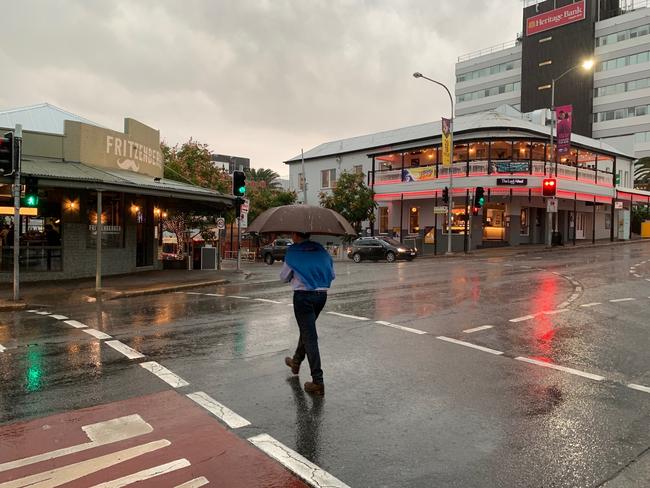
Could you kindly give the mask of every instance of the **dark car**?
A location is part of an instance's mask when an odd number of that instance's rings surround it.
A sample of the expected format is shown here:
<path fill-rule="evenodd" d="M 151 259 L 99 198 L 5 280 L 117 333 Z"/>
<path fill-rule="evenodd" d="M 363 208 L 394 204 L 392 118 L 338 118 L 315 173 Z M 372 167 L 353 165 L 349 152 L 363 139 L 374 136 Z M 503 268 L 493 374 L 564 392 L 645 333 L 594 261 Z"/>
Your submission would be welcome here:
<path fill-rule="evenodd" d="M 273 264 L 275 260 L 283 261 L 285 257 L 287 249 L 294 242 L 290 239 L 275 239 L 270 245 L 264 246 L 261 250 L 261 255 L 265 263 L 269 265 Z"/>
<path fill-rule="evenodd" d="M 354 241 L 348 251 L 348 255 L 354 262 L 358 263 L 365 259 L 378 261 L 376 260 L 384 259 L 389 262 L 393 262 L 398 259 L 412 260 L 416 255 L 417 250 L 407 246 L 393 239 L 386 237 L 363 237 Z"/>

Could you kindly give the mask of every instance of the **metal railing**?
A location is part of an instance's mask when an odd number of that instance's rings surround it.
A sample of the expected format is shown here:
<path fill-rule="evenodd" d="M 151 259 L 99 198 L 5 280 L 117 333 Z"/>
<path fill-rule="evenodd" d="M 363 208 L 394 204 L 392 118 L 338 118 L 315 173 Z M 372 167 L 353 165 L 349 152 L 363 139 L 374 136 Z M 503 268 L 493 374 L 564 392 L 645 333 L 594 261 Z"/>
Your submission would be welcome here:
<path fill-rule="evenodd" d="M 463 62 L 468 60 L 497 52 L 514 47 L 521 44 L 521 34 L 514 40 L 492 46 L 483 49 L 458 56 L 458 62 Z"/>

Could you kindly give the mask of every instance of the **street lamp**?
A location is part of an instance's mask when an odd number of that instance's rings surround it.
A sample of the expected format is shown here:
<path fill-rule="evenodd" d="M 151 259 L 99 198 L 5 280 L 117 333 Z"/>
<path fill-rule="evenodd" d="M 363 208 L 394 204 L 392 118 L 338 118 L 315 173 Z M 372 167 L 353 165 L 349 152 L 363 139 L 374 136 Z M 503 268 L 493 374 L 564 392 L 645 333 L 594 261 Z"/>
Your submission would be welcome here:
<path fill-rule="evenodd" d="M 553 153 L 553 133 L 555 118 L 555 83 L 572 71 L 578 68 L 581 68 L 586 71 L 590 71 L 596 62 L 590 58 L 566 70 L 559 76 L 552 79 L 551 88 L 551 113 L 550 136 L 550 145 L 549 158 Z M 558 170 L 558 159 L 556 154 L 555 157 L 555 175 L 557 178 Z"/>
<path fill-rule="evenodd" d="M 447 86 L 442 83 L 432 79 L 418 72 L 413 73 L 413 78 L 421 78 L 436 84 L 444 88 L 449 97 L 451 107 L 450 110 L 450 145 L 451 149 L 449 173 L 449 190 L 448 215 L 448 222 L 447 254 L 452 254 L 452 244 L 451 219 L 453 204 L 453 129 L 454 107 L 454 102 L 450 91 Z"/>

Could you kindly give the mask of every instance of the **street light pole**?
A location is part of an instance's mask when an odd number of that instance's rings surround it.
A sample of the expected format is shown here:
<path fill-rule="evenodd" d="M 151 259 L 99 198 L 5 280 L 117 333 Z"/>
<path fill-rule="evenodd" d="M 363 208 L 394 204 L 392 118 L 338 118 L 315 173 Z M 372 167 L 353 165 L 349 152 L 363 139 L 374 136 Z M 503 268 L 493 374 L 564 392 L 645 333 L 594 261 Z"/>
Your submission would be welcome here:
<path fill-rule="evenodd" d="M 452 254 L 452 243 L 451 220 L 453 205 L 453 134 L 454 104 L 453 97 L 447 86 L 442 83 L 432 79 L 418 72 L 413 73 L 413 77 L 418 78 L 422 78 L 443 87 L 449 96 L 450 104 L 450 144 L 451 152 L 450 156 L 449 179 L 449 195 L 448 210 L 447 214 L 448 218 L 447 254 Z"/>

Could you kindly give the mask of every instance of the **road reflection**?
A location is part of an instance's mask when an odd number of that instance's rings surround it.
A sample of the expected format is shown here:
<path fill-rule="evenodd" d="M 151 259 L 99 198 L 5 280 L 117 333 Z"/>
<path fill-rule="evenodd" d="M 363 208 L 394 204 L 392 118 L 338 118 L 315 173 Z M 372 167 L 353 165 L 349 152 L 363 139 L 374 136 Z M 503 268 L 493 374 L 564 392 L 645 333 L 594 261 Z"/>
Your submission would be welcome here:
<path fill-rule="evenodd" d="M 319 459 L 321 452 L 320 435 L 322 410 L 324 403 L 324 397 L 308 395 L 303 390 L 298 376 L 292 376 L 286 380 L 291 387 L 296 407 L 296 451 L 315 464 L 319 464 Z M 311 401 L 311 407 L 308 405 Z"/>

